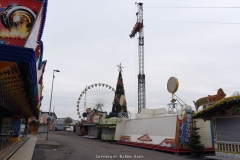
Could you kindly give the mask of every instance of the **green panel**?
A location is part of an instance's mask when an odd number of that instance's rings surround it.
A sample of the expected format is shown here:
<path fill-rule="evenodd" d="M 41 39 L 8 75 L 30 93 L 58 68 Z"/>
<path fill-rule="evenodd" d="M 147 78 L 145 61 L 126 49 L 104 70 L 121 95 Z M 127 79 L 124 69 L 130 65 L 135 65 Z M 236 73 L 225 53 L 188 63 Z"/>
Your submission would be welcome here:
<path fill-rule="evenodd" d="M 114 140 L 115 138 L 115 134 L 102 134 L 101 139 L 104 140 Z"/>

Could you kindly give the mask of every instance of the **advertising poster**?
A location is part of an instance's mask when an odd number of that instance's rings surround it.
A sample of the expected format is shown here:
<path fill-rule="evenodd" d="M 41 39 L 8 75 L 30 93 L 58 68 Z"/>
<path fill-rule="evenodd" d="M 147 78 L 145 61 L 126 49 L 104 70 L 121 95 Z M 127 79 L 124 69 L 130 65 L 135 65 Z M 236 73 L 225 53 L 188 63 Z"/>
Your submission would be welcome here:
<path fill-rule="evenodd" d="M 5 44 L 17 46 L 24 46 L 25 43 L 34 24 L 41 7 L 42 6 L 42 2 L 37 1 L 33 0 L 5 0 L 0 2 L 0 44 Z"/>
<path fill-rule="evenodd" d="M 192 133 L 193 121 L 192 117 L 193 111 L 189 110 L 186 110 L 184 115 L 181 119 L 177 117 L 176 129 L 175 140 L 175 144 L 178 149 L 179 147 L 180 149 L 181 145 L 184 145 L 190 142 Z"/>
<path fill-rule="evenodd" d="M 14 113 L 12 119 L 12 123 L 11 127 L 12 133 L 12 137 L 19 137 L 20 133 L 21 126 L 22 112 L 18 112 L 20 113 Z"/>
<path fill-rule="evenodd" d="M 17 120 L 14 120 L 13 119 L 11 128 L 12 132 L 12 136 L 14 137 L 18 137 L 20 134 L 21 121 Z"/>
<path fill-rule="evenodd" d="M 192 127 L 193 123 L 192 119 L 192 115 L 188 113 L 184 122 L 183 121 L 182 130 L 181 141 L 182 139 L 181 143 L 184 144 L 189 143 L 191 138 L 192 132 Z"/>

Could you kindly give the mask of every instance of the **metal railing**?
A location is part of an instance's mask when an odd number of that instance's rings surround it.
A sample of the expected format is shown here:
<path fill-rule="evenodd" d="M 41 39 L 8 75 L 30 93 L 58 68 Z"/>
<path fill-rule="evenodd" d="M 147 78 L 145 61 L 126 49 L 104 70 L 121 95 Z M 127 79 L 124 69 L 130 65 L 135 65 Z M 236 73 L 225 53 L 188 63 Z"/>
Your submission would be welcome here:
<path fill-rule="evenodd" d="M 240 143 L 232 142 L 218 141 L 217 144 L 217 150 L 221 151 L 230 152 L 240 153 Z"/>
<path fill-rule="evenodd" d="M 0 142 L 1 140 L 0 145 L 0 150 L 1 150 L 7 147 L 9 143 L 11 136 L 12 138 L 13 132 L 14 131 L 10 130 L 8 132 L 7 130 L 7 135 L 5 137 L 1 138 Z"/>

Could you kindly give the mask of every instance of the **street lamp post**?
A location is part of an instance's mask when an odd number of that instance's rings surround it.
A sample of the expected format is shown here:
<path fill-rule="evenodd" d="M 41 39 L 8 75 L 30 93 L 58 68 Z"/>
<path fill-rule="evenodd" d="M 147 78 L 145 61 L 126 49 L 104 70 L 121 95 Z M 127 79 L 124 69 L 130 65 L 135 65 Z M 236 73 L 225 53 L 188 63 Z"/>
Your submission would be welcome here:
<path fill-rule="evenodd" d="M 52 97 L 53 87 L 54 81 L 55 75 L 54 77 L 54 72 L 61 72 L 58 70 L 53 70 L 53 74 L 52 85 L 51 91 L 50 104 L 48 117 L 47 122 L 47 131 L 46 140 L 48 140 L 48 135 L 50 123 L 50 113 L 51 109 Z"/>

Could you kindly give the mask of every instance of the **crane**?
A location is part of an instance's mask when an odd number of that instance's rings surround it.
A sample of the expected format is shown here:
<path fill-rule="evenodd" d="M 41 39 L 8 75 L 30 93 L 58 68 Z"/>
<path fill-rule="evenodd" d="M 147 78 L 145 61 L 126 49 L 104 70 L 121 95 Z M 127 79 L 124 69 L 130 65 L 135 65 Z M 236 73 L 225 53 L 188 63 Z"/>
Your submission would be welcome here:
<path fill-rule="evenodd" d="M 130 34 L 130 38 L 134 38 L 138 31 L 139 34 L 138 49 L 139 70 L 138 79 L 138 113 L 140 113 L 142 108 L 145 108 L 146 106 L 145 86 L 145 82 L 144 65 L 144 40 L 143 23 L 143 3 L 142 3 L 138 2 L 140 3 L 135 3 L 138 7 L 138 12 L 136 13 L 137 19 L 137 21 Z"/>

